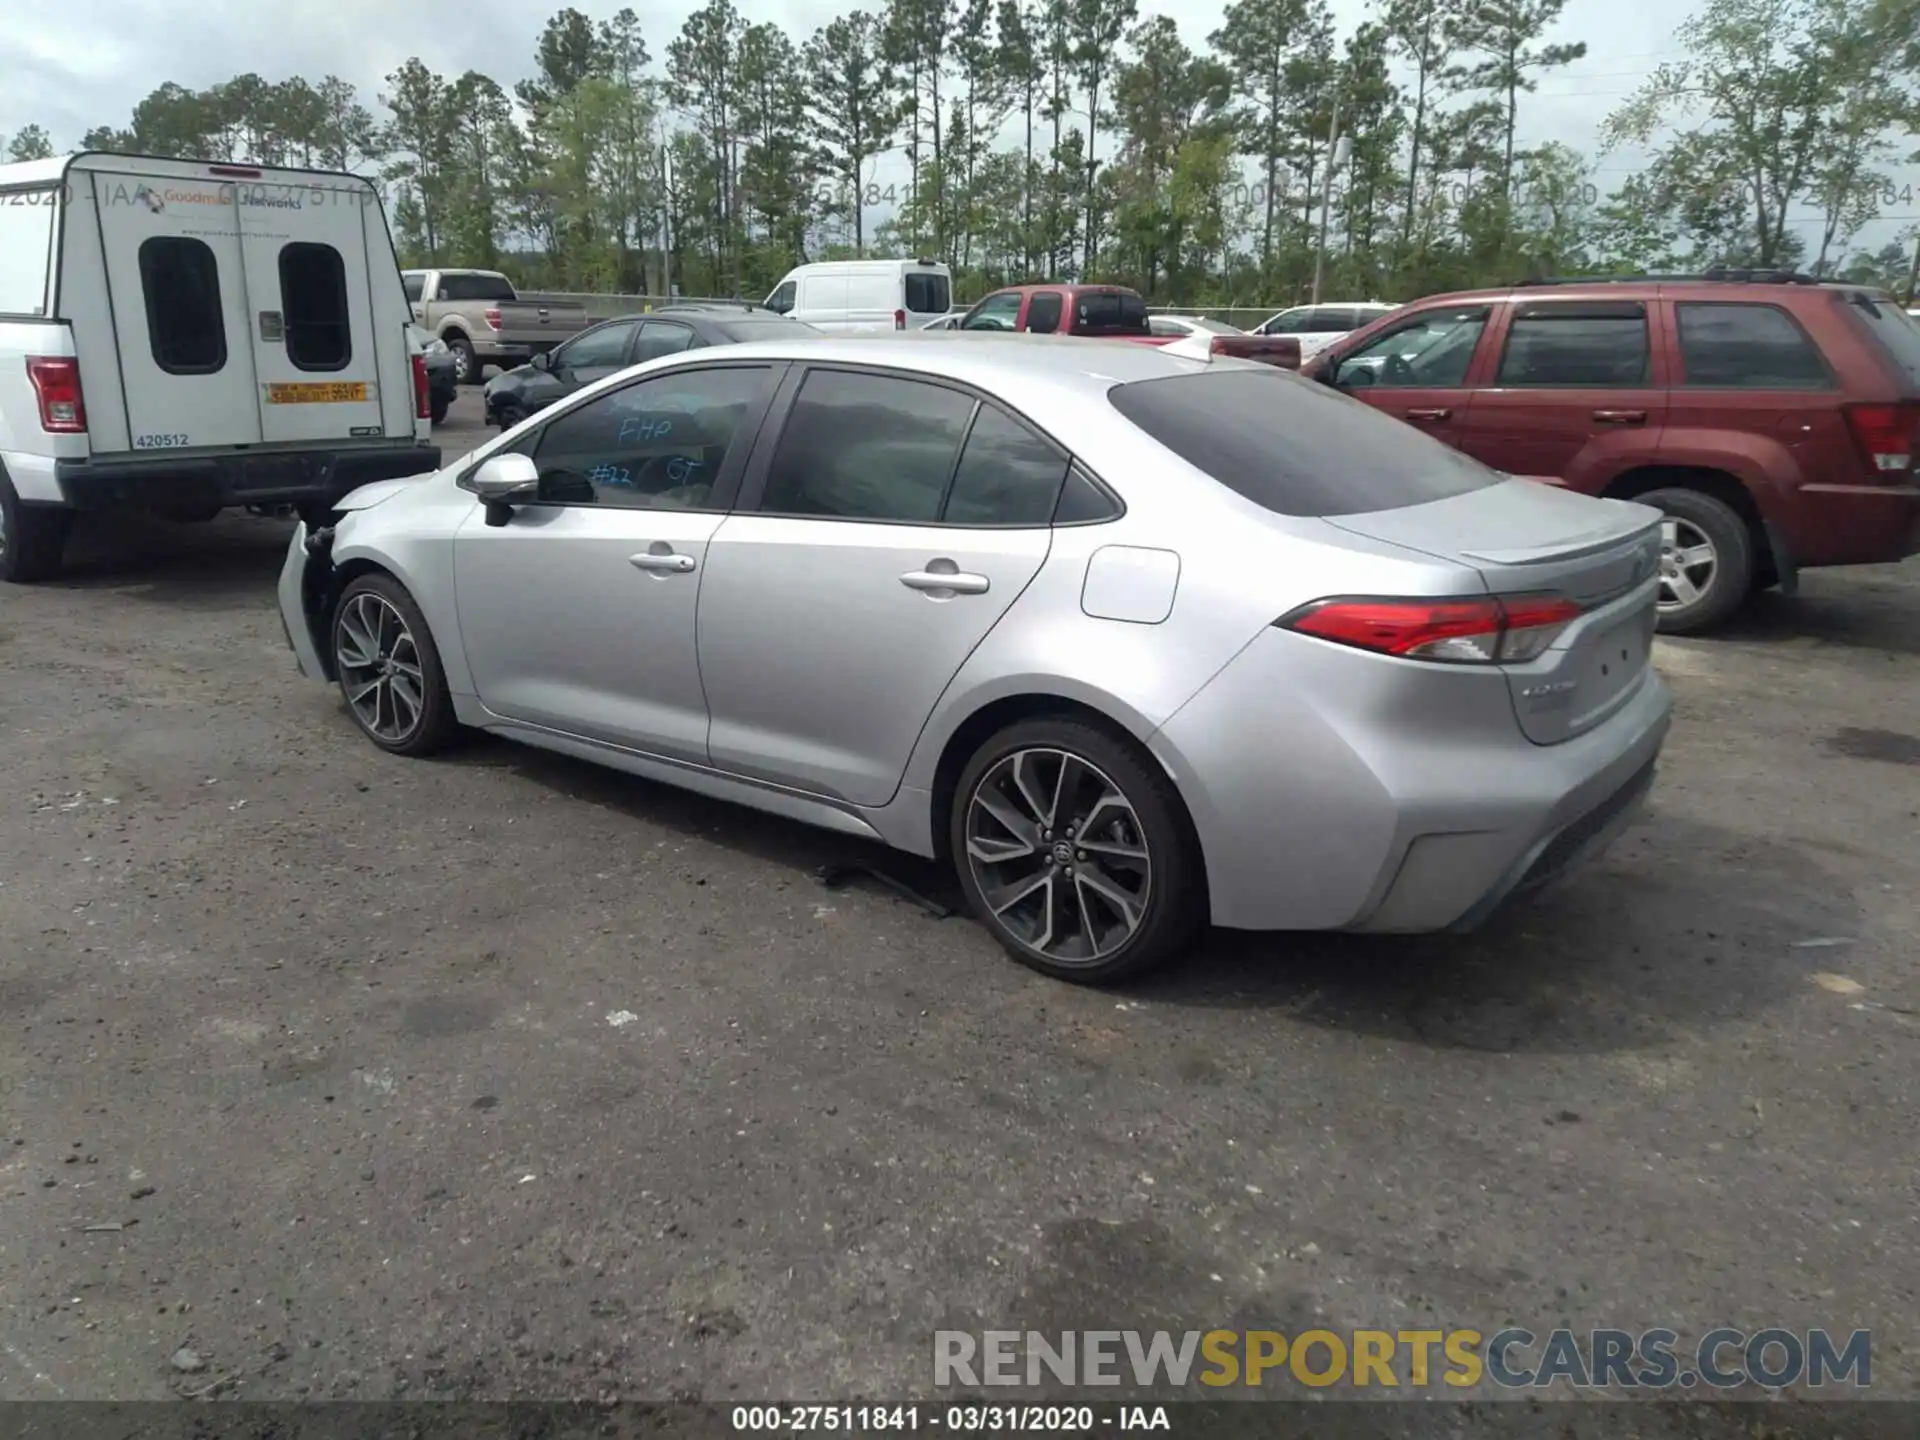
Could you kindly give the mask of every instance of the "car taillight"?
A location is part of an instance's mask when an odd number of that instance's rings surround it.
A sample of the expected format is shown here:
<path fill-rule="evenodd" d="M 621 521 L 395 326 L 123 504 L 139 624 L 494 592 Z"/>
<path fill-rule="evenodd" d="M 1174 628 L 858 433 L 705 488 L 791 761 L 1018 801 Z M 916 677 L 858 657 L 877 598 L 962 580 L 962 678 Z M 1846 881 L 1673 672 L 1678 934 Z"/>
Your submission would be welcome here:
<path fill-rule="evenodd" d="M 1307 605 L 1276 622 L 1283 628 L 1325 640 L 1396 657 L 1450 663 L 1479 664 L 1522 663 L 1539 657 L 1582 611 L 1576 603 L 1556 595 L 1447 600 L 1353 598 L 1323 600 Z"/>
<path fill-rule="evenodd" d="M 904 331 L 906 327 L 906 311 L 897 309 L 894 313 L 894 320 L 896 330 Z"/>
<path fill-rule="evenodd" d="M 424 355 L 416 354 L 411 357 L 414 391 L 416 403 L 416 419 L 430 419 L 431 412 L 428 373 Z"/>
<path fill-rule="evenodd" d="M 78 363 L 74 357 L 27 357 L 26 365 L 30 380 L 37 397 L 40 422 L 43 430 L 52 433 L 85 433 L 86 421 Z"/>
<path fill-rule="evenodd" d="M 501 328 L 501 322 L 502 312 L 497 308 L 486 308 L 483 313 L 486 324 L 497 331 Z"/>
<path fill-rule="evenodd" d="M 1850 428 L 1866 459 L 1869 468 L 1880 473 L 1906 474 L 1912 470 L 1915 426 L 1920 420 L 1915 411 L 1904 406 L 1856 404 L 1844 408 Z"/>

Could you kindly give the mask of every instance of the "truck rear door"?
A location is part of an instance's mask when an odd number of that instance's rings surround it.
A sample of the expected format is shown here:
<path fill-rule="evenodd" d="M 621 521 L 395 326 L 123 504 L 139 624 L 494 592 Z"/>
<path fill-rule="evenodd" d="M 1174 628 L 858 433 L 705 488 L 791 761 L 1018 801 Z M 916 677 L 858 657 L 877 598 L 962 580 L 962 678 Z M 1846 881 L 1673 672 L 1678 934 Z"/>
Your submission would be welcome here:
<path fill-rule="evenodd" d="M 136 451 L 259 443 L 262 437 L 248 296 L 231 188 L 216 182 L 94 170 L 88 177 L 93 184 L 131 445 Z"/>
<path fill-rule="evenodd" d="M 376 347 L 401 341 L 374 333 L 362 190 L 345 188 L 252 185 L 243 181 L 236 187 L 240 245 L 250 306 L 261 431 L 265 442 L 328 442 L 383 434 Z"/>

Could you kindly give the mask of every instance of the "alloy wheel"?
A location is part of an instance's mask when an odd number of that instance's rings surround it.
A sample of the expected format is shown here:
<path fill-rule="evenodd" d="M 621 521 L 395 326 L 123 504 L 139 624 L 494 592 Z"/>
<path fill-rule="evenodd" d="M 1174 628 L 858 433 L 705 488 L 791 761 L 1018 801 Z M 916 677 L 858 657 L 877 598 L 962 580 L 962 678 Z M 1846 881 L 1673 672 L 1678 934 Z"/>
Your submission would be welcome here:
<path fill-rule="evenodd" d="M 335 654 L 346 697 L 360 723 L 374 736 L 394 744 L 406 741 L 420 725 L 425 706 L 425 684 L 418 647 L 404 617 L 394 605 L 377 593 L 362 591 L 349 597 L 336 621 Z"/>
<path fill-rule="evenodd" d="M 1718 552 L 1706 533 L 1691 521 L 1669 515 L 1663 522 L 1658 609 L 1663 612 L 1674 611 L 1695 603 L 1712 587 L 1718 571 Z"/>
<path fill-rule="evenodd" d="M 1116 952 L 1137 933 L 1148 911 L 1153 877 L 1146 838 L 1132 801 L 1104 772 L 1075 754 L 1055 748 L 1025 748 L 1001 758 L 982 777 L 969 799 L 964 836 L 970 874 L 995 922 L 1020 943 L 1059 965 L 1092 964 Z"/>

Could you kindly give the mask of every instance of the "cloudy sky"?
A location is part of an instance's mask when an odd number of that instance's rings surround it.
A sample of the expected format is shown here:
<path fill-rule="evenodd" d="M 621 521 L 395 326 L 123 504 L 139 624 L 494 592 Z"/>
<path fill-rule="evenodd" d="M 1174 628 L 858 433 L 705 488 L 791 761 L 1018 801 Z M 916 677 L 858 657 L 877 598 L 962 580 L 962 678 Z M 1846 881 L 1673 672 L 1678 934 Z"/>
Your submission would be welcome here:
<path fill-rule="evenodd" d="M 196 0 L 195 5 L 132 6 L 125 0 L 66 0 L 58 6 L 19 6 L 7 22 L 8 44 L 0 53 L 0 136 L 39 122 L 64 149 L 97 123 L 125 124 L 133 103 L 166 80 L 201 88 L 250 69 L 267 77 L 340 75 L 359 85 L 371 106 L 384 76 L 411 55 L 444 74 L 479 68 L 506 85 L 528 73 L 538 32 L 560 0 L 420 0 L 402 7 L 375 0 L 298 0 L 268 21 L 259 0 Z M 1522 102 L 1523 141 L 1559 140 L 1591 154 L 1601 120 L 1660 62 L 1682 58 L 1671 33 L 1698 0 L 1571 0 L 1554 40 L 1587 41 L 1586 58 L 1542 80 L 1538 94 Z M 826 0 L 737 0 L 749 20 L 774 20 L 799 39 L 849 7 Z M 1142 0 L 1141 12 L 1172 16 L 1189 42 L 1198 46 L 1220 22 L 1223 4 L 1212 0 Z M 657 60 L 692 7 L 687 0 L 636 0 L 634 6 Z M 1861 239 L 1881 244 L 1908 219 L 1920 218 L 1920 169 L 1908 168 L 1898 182 L 1916 187 L 1915 202 L 1894 207 L 1903 219 L 1878 224 Z M 1638 157 L 1617 155 L 1599 160 L 1601 189 L 1611 188 Z M 1367 0 L 1332 0 L 1344 34 L 1363 19 Z M 615 12 L 622 0 L 576 0 L 577 6 L 598 19 Z M 904 157 L 879 170 L 882 185 L 907 178 Z"/>

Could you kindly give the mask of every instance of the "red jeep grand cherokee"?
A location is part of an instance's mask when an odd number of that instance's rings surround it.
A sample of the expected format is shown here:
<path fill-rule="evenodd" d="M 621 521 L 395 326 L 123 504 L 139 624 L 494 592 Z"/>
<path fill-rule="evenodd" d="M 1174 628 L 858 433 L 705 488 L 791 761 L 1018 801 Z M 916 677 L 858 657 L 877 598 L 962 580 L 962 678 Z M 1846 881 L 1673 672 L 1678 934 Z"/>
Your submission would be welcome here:
<path fill-rule="evenodd" d="M 1704 276 L 1548 281 L 1502 291 L 1453 294 L 1417 301 L 1338 341 L 1305 364 L 1303 373 L 1363 399 L 1502 471 L 1602 496 L 1638 499 L 1668 514 L 1659 611 L 1664 633 L 1694 633 L 1726 620 L 1754 590 L 1778 584 L 1791 594 L 1801 567 L 1890 562 L 1920 552 L 1920 326 L 1883 292 L 1792 275 L 1709 270 Z"/>

